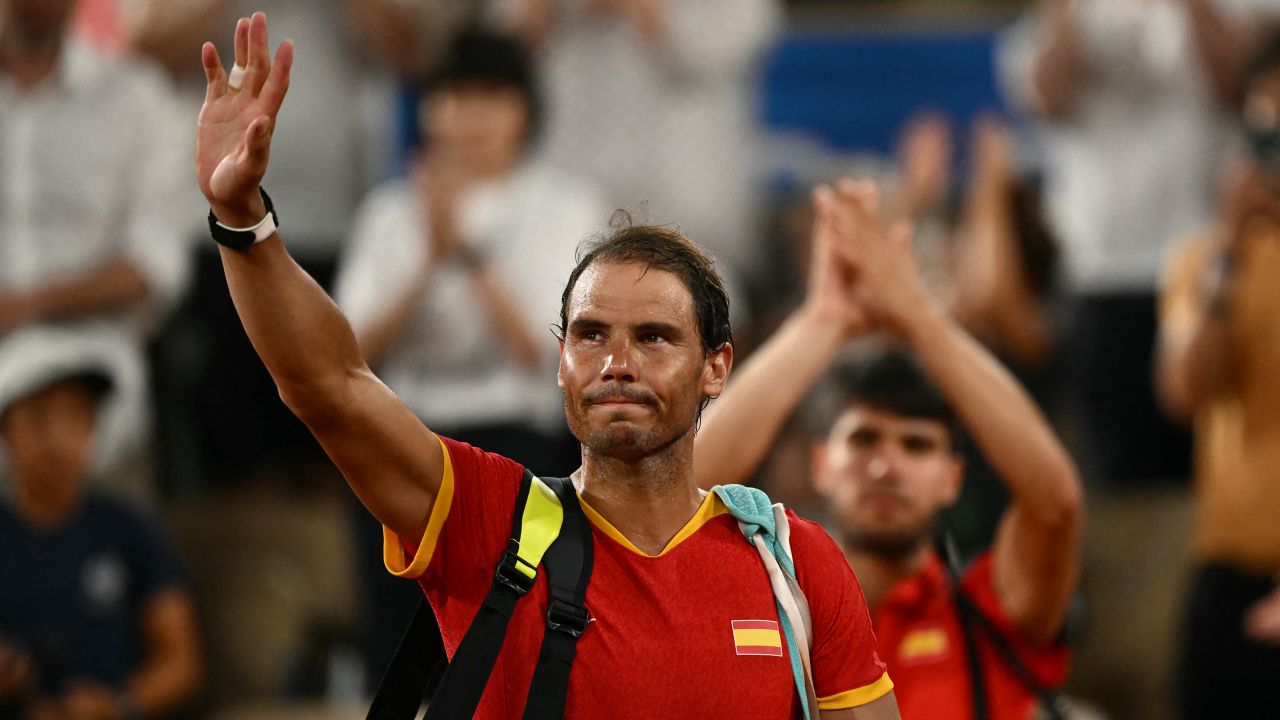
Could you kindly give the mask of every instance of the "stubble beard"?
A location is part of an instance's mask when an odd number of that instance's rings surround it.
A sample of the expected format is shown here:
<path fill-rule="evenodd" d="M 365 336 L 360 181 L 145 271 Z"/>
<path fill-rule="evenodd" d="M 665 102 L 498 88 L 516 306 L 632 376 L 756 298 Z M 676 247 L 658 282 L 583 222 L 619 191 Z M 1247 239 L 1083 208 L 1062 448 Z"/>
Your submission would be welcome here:
<path fill-rule="evenodd" d="M 923 545 L 931 541 L 936 534 L 937 520 L 936 516 L 931 516 L 919 524 L 893 529 L 875 530 L 864 528 L 852 523 L 846 523 L 842 529 L 842 538 L 846 548 L 894 560 L 906 559 Z"/>

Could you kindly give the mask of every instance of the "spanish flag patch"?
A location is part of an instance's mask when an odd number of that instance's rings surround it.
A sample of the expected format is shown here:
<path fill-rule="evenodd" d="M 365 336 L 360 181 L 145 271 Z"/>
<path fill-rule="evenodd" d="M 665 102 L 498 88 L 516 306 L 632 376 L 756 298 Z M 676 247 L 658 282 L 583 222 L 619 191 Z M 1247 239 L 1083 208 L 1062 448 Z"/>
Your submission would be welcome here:
<path fill-rule="evenodd" d="M 731 624 L 736 653 L 741 656 L 772 656 L 781 657 L 783 653 L 779 626 L 776 621 L 760 620 L 732 620 Z"/>

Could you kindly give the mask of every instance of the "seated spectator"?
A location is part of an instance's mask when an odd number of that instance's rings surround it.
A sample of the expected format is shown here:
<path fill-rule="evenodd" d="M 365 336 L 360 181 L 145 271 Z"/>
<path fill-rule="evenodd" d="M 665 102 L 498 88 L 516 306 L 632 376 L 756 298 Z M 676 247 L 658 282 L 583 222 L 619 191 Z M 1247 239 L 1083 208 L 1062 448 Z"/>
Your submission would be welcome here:
<path fill-rule="evenodd" d="M 15 482 L 13 503 L 0 504 L 0 706 L 0 720 L 110 720 L 164 717 L 190 700 L 201 684 L 202 666 L 192 601 L 172 548 L 155 522 L 125 504 L 85 492 L 90 451 L 99 435 L 99 408 L 113 386 L 99 356 L 86 350 L 76 337 L 56 332 L 35 330 L 11 337 L 0 348 L 0 439 L 13 467 Z"/>
<path fill-rule="evenodd" d="M 190 153 L 171 117 L 171 98 L 159 71 L 132 60 L 105 58 L 69 31 L 74 0 L 0 0 L 0 177 L 0 328 L 0 337 L 29 325 L 60 323 L 110 334 L 116 349 L 108 369 L 117 390 L 103 408 L 102 449 L 107 461 L 139 460 L 147 433 L 145 339 L 186 284 L 188 257 L 184 234 L 191 226 L 192 205 L 183 201 L 191 182 L 182 162 Z M 131 491 L 145 491 L 149 480 L 132 472 L 128 478 L 105 478 Z"/>

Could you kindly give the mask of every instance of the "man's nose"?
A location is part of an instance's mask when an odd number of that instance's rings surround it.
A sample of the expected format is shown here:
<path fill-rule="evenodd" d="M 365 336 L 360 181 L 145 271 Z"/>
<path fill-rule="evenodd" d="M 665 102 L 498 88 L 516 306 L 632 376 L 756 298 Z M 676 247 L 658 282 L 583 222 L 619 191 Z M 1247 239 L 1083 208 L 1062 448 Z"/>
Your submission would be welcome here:
<path fill-rule="evenodd" d="M 604 358 L 601 370 L 601 380 L 608 382 L 634 382 L 636 378 L 634 363 L 632 356 L 632 344 L 628 341 L 624 340 L 613 344 Z"/>
<path fill-rule="evenodd" d="M 867 475 L 872 481 L 879 482 L 890 480 L 896 476 L 897 468 L 897 462 L 892 452 L 881 451 L 875 454 L 868 463 L 867 468 Z"/>

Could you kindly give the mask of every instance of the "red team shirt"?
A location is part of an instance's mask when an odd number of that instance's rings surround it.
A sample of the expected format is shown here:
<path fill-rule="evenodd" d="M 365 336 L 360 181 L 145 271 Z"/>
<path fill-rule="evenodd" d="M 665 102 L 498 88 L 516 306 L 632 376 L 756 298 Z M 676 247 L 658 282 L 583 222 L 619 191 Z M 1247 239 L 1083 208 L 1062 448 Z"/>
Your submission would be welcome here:
<path fill-rule="evenodd" d="M 769 581 L 760 557 L 716 496 L 709 493 L 695 515 L 658 556 L 645 555 L 584 502 L 594 538 L 594 569 L 585 599 L 593 621 L 579 641 L 567 699 L 567 718 L 799 718 L 799 705 Z M 494 569 L 509 536 L 512 515 L 523 467 L 510 460 L 442 437 L 446 461 L 442 483 L 423 538 L 415 547 L 386 530 L 385 561 L 394 574 L 418 579 L 438 619 L 446 649 L 451 657 L 490 587 Z M 880 698 L 894 687 L 878 657 L 868 609 L 860 588 L 841 551 L 820 527 L 788 512 L 796 573 L 810 604 L 814 641 L 812 665 L 820 709 L 833 710 L 859 706 Z M 540 571 L 533 591 L 516 606 L 503 648 L 475 717 L 489 720 L 520 717 L 544 632 L 547 603 L 546 580 Z"/>
<path fill-rule="evenodd" d="M 903 718 L 910 720 L 944 718 L 948 720 L 970 720 L 973 706 L 966 648 L 958 614 L 950 588 L 952 583 L 939 559 L 934 555 L 922 573 L 894 584 L 876 609 L 873 617 L 880 650 L 898 685 L 895 695 Z M 980 555 L 959 578 L 962 586 L 984 614 L 991 619 L 1034 677 L 1045 686 L 1055 687 L 1064 683 L 1068 669 L 1068 653 L 1064 645 L 1036 646 L 1022 638 L 999 603 L 992 580 L 992 554 L 988 552 Z M 1031 716 L 1035 700 L 977 629 L 973 635 L 979 639 L 979 657 L 985 674 L 989 716 L 993 720 L 1025 720 Z"/>

